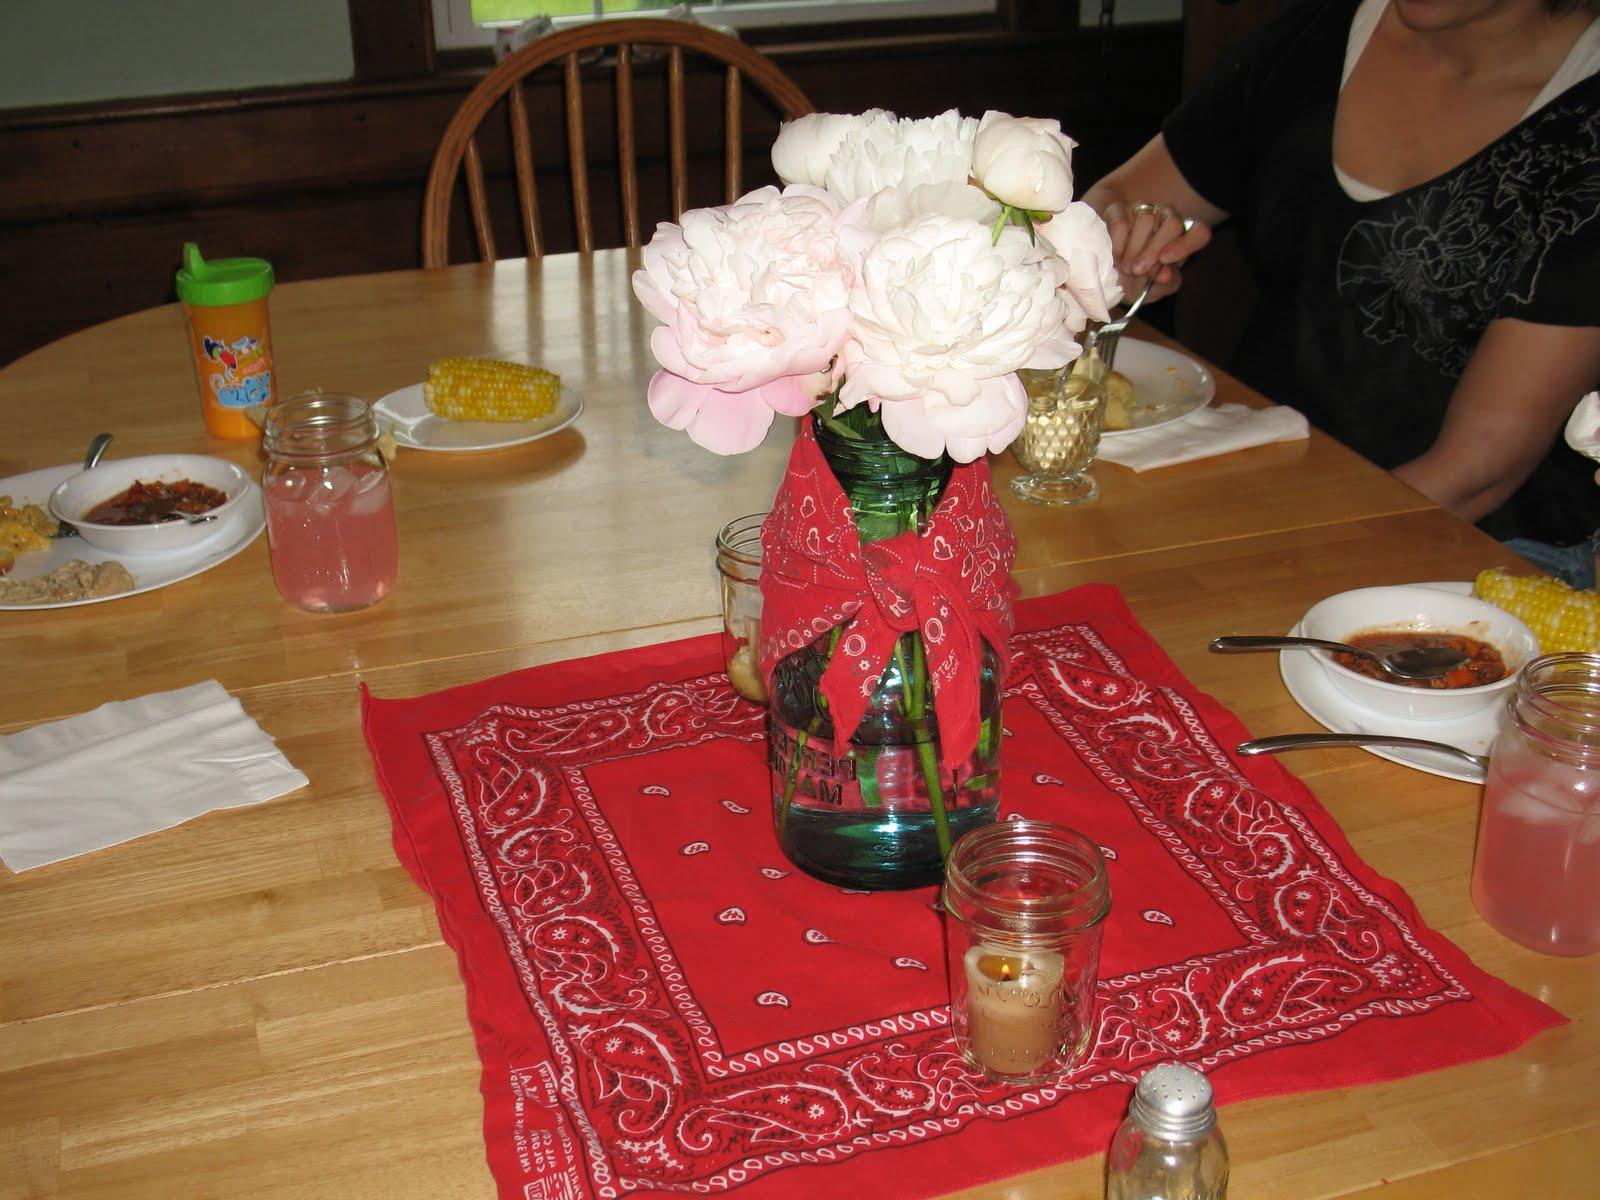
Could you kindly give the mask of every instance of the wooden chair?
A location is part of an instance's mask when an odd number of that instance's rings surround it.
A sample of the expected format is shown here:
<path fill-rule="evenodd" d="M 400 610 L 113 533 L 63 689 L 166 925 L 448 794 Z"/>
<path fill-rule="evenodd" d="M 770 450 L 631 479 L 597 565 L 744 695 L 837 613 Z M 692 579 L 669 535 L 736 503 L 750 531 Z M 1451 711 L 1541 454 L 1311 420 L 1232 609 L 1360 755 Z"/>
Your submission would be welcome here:
<path fill-rule="evenodd" d="M 470 92 L 445 130 L 429 171 L 423 213 L 423 266 L 432 269 L 449 264 L 449 220 L 455 183 L 463 161 L 473 229 L 482 259 L 497 258 L 490 218 L 484 167 L 477 140 L 480 124 L 502 97 L 507 97 L 516 186 L 528 256 L 539 257 L 545 252 L 534 172 L 533 138 L 522 81 L 534 70 L 559 59 L 563 65 L 569 169 L 578 246 L 583 253 L 594 249 L 579 55 L 597 47 L 614 47 L 618 139 L 617 156 L 625 236 L 630 249 L 641 245 L 634 119 L 634 45 L 665 46 L 672 218 L 677 219 L 687 206 L 687 142 L 685 122 L 684 50 L 697 52 L 726 65 L 724 187 L 728 202 L 742 193 L 742 85 L 745 78 L 788 120 L 815 111 L 805 94 L 769 58 L 733 38 L 703 26 L 662 19 L 631 19 L 593 23 L 544 37 L 507 57 Z"/>

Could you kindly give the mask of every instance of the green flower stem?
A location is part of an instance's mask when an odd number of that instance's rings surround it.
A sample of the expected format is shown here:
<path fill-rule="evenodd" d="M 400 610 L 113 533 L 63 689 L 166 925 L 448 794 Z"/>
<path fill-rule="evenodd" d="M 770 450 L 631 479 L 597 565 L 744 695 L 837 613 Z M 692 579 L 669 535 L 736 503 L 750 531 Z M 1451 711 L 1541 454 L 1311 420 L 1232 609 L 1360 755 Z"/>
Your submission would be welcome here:
<path fill-rule="evenodd" d="M 1031 210 L 1011 205 L 1001 201 L 1001 210 L 992 227 L 992 243 L 997 244 L 1004 228 L 1008 225 L 1015 225 L 1022 228 L 1027 232 L 1031 244 L 1037 244 L 1036 225 L 1048 223 L 1055 214 L 1046 210 Z"/>
<path fill-rule="evenodd" d="M 942 858 L 948 857 L 952 844 L 938 761 L 925 726 L 928 681 L 924 647 L 920 633 L 913 633 L 912 637 L 912 664 L 911 685 L 908 695 L 908 707 L 913 710 L 910 714 L 917 730 L 917 752 L 928 793 L 930 808 L 934 821 Z"/>
<path fill-rule="evenodd" d="M 789 812 L 791 807 L 800 759 L 810 737 L 810 729 L 797 732 L 790 766 L 787 774 L 777 819 L 780 841 L 785 830 Z"/>
<path fill-rule="evenodd" d="M 981 723 L 979 736 L 978 751 L 980 759 L 986 761 L 992 757 L 999 734 L 1001 715 L 997 710 L 992 716 Z"/>
<path fill-rule="evenodd" d="M 817 419 L 836 434 L 843 437 L 861 441 L 862 435 L 849 427 L 834 416 L 819 410 L 817 412 Z"/>

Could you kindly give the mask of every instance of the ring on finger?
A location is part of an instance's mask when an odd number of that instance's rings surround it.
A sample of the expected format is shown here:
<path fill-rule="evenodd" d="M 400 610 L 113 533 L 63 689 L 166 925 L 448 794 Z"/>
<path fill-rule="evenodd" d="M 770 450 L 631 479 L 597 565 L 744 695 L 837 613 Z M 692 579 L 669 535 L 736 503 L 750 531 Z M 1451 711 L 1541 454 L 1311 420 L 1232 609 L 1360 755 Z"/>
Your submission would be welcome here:
<path fill-rule="evenodd" d="M 1174 215 L 1173 210 L 1165 204 L 1148 202 L 1137 202 L 1130 208 L 1130 216 L 1136 218 L 1141 215 L 1149 215 L 1155 217 L 1158 223 Z"/>

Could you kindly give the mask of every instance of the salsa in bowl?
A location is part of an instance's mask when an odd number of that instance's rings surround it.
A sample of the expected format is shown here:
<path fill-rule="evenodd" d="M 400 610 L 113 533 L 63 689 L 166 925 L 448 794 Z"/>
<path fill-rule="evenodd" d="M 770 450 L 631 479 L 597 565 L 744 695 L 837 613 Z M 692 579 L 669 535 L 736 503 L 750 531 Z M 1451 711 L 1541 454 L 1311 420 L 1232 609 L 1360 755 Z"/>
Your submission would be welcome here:
<path fill-rule="evenodd" d="M 1299 624 L 1303 635 L 1340 642 L 1383 653 L 1409 646 L 1438 645 L 1456 649 L 1466 657 L 1463 665 L 1434 680 L 1399 680 L 1359 656 L 1320 651 L 1313 652 L 1331 683 L 1349 699 L 1378 714 L 1414 720 L 1447 720 L 1462 717 L 1502 701 L 1521 667 L 1539 652 L 1538 641 L 1522 621 L 1505 611 L 1473 597 L 1419 584 L 1358 589 L 1330 596 L 1312 607 Z"/>
<path fill-rule="evenodd" d="M 87 544 L 118 555 L 158 554 L 191 548 L 221 533 L 250 485 L 245 471 L 227 460 L 204 455 L 170 454 L 104 460 L 90 470 L 71 475 L 51 492 L 47 504 L 51 516 L 74 527 Z M 182 519 L 178 511 L 213 518 L 196 524 Z"/>

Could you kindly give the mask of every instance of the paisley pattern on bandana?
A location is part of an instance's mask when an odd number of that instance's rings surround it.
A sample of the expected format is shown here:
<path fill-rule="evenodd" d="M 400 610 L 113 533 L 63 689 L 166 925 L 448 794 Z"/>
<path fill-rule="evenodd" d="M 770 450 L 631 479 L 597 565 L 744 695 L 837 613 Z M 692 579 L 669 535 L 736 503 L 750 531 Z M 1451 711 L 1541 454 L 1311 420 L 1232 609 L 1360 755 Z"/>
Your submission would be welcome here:
<path fill-rule="evenodd" d="M 1403 892 L 1365 866 L 1315 799 L 1277 764 L 1230 756 L 1243 727 L 1186 683 L 1109 588 L 1092 587 L 1018 607 L 1028 629 L 1015 634 L 1004 722 L 1017 771 L 1006 793 L 1007 812 L 1078 827 L 1106 849 L 1113 889 L 1090 1052 L 1079 1070 L 1047 1086 L 995 1086 L 965 1067 L 950 1036 L 944 934 L 931 890 L 855 893 L 785 869 L 764 809 L 738 801 L 765 793 L 763 709 L 738 698 L 723 676 L 715 637 L 543 667 L 415 701 L 367 702 L 365 726 L 396 823 L 396 851 L 439 904 L 440 928 L 459 955 L 483 1069 L 488 1154 L 503 1200 L 592 1200 L 747 1193 L 768 1200 L 834 1195 L 934 1196 L 1104 1148 L 1139 1071 L 1174 1058 L 1209 1071 L 1222 1100 L 1391 1078 L 1507 1050 L 1560 1018 L 1479 971 L 1420 919 Z"/>
<path fill-rule="evenodd" d="M 1016 588 L 1009 574 L 1016 555 L 1016 539 L 992 489 L 986 461 L 956 466 L 925 531 L 862 545 L 851 506 L 807 424 L 796 441 L 785 477 L 763 528 L 761 585 L 763 602 L 759 666 L 768 680 L 778 661 L 842 625 L 845 634 L 820 684 L 832 715 L 837 739 L 854 732 L 900 635 L 916 629 L 923 636 L 939 715 L 941 757 L 947 768 L 968 758 L 979 737 L 982 643 L 986 641 L 1005 664 Z"/>

